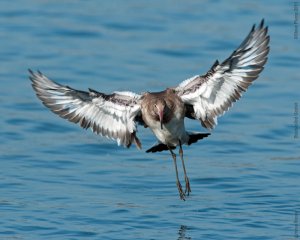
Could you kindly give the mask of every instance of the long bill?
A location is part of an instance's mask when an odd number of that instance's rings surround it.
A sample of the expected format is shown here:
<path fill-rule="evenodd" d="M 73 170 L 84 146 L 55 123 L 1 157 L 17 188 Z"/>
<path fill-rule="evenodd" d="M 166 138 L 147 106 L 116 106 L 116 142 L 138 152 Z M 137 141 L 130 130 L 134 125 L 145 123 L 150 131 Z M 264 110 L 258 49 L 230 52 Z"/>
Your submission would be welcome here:
<path fill-rule="evenodd" d="M 163 129 L 163 111 L 159 111 L 159 117 L 161 129 Z"/>

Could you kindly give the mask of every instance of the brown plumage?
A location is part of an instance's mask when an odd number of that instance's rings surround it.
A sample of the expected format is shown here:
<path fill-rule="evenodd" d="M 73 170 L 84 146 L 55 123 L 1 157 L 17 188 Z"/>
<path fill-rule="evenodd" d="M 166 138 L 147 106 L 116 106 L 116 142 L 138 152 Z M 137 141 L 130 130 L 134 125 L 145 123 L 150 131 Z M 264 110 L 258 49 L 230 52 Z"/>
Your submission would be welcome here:
<path fill-rule="evenodd" d="M 142 114 L 144 122 L 147 124 L 148 122 L 147 116 L 148 118 L 148 116 L 157 121 L 161 121 L 163 124 L 167 123 L 172 119 L 174 115 L 175 107 L 180 108 L 182 116 L 184 117 L 185 112 L 185 108 L 184 104 L 180 99 L 175 93 L 174 89 L 169 88 L 164 91 L 160 92 L 154 92 L 150 93 L 148 92 L 142 95 L 142 99 L 141 104 L 142 113 L 146 113 L 147 111 L 147 114 Z M 164 117 L 161 119 L 159 118 Z M 163 115 L 160 114 L 162 113 Z"/>

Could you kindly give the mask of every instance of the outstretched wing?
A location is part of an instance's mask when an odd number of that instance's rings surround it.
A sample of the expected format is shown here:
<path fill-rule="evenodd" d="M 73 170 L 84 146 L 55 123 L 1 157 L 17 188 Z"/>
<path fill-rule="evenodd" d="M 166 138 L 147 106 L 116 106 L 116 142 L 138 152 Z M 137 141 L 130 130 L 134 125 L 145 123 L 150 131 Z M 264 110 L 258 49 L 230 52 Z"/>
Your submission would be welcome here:
<path fill-rule="evenodd" d="M 136 125 L 135 118 L 141 114 L 139 100 L 141 96 L 130 92 L 116 92 L 110 95 L 108 95 L 89 89 L 89 92 L 81 91 L 76 90 L 67 86 L 62 85 L 50 80 L 40 72 L 35 73 L 29 70 L 33 88 L 35 90 L 38 97 L 43 103 L 47 107 L 52 111 L 61 117 L 75 123 L 79 123 L 84 129 L 91 128 L 93 132 L 115 140 L 120 144 L 129 147 L 134 141 L 140 149 L 140 143 L 135 134 L 136 132 Z"/>
<path fill-rule="evenodd" d="M 195 76 L 182 82 L 175 90 L 187 107 L 186 116 L 190 118 L 199 119 L 203 127 L 210 129 L 214 128 L 217 123 L 217 117 L 223 114 L 231 107 L 233 102 L 237 101 L 241 96 L 258 76 L 263 69 L 266 62 L 269 49 L 269 43 L 268 28 L 264 26 L 264 21 L 263 19 L 257 29 L 254 25 L 249 34 L 237 49 L 221 64 L 217 61 L 207 73 L 206 75 L 200 76 Z"/>

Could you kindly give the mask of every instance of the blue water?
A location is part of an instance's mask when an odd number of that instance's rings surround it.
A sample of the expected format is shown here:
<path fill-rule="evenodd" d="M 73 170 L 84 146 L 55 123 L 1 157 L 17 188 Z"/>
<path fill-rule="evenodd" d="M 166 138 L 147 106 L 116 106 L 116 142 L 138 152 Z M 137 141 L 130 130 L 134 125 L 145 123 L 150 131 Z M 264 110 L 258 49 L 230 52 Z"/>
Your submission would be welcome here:
<path fill-rule="evenodd" d="M 0 239 L 238 239 L 300 239 L 300 138 L 296 136 L 295 121 L 295 104 L 300 104 L 299 52 L 300 40 L 294 39 L 295 13 L 293 2 L 285 1 L 275 1 L 267 3 L 259 1 L 241 1 L 226 5 L 225 1 L 61 1 L 4 1 L 0 3 L 0 184 Z M 115 90 L 131 90 L 136 92 L 161 90 L 168 86 L 174 86 L 188 77 L 206 72 L 216 59 L 223 60 L 239 45 L 254 23 L 258 23 L 264 17 L 271 36 L 271 49 L 268 63 L 260 77 L 238 103 L 219 120 L 219 124 L 210 137 L 193 146 L 184 148 L 187 170 L 191 181 L 192 195 L 184 202 L 179 200 L 171 156 L 167 153 L 147 154 L 134 148 L 126 149 L 58 118 L 41 104 L 32 91 L 28 77 L 27 69 L 40 70 L 52 79 L 79 89 L 93 88 L 109 93 Z M 139 133 L 145 151 L 155 140 L 149 130 L 140 128 Z M 187 121 L 188 130 L 204 131 L 197 122 Z"/>

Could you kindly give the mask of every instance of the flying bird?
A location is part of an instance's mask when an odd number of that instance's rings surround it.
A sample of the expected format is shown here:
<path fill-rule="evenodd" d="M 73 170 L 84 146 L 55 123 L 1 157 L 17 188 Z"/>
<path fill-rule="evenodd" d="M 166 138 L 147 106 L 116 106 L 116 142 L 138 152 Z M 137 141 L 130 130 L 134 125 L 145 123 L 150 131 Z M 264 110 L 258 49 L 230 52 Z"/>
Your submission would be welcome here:
<path fill-rule="evenodd" d="M 225 113 L 241 96 L 258 76 L 264 68 L 269 50 L 269 43 L 268 28 L 264 26 L 264 19 L 258 26 L 253 25 L 250 32 L 240 45 L 226 60 L 221 63 L 217 60 L 206 74 L 194 76 L 182 82 L 176 87 L 169 88 L 160 92 L 147 92 L 139 94 L 131 92 L 115 92 L 108 94 L 91 89 L 87 91 L 82 91 L 54 82 L 38 71 L 34 72 L 29 70 L 33 88 L 38 98 L 53 112 L 61 117 L 79 125 L 85 129 L 89 128 L 95 133 L 116 140 L 118 144 L 129 148 L 133 142 L 140 150 L 142 146 L 137 136 L 137 125 L 141 125 L 150 129 L 159 141 L 145 152 L 158 152 L 166 150 L 170 152 L 174 162 L 176 175 L 176 182 L 180 198 L 184 201 L 186 196 L 190 194 L 191 189 L 184 162 L 182 145 L 190 145 L 210 135 L 209 133 L 188 132 L 185 127 L 184 118 L 198 120 L 205 129 L 212 130 L 217 124 L 217 118 Z M 176 155 L 173 150 L 178 146 L 179 154 L 182 164 L 185 182 L 185 191 L 179 180 L 176 158 Z"/>

